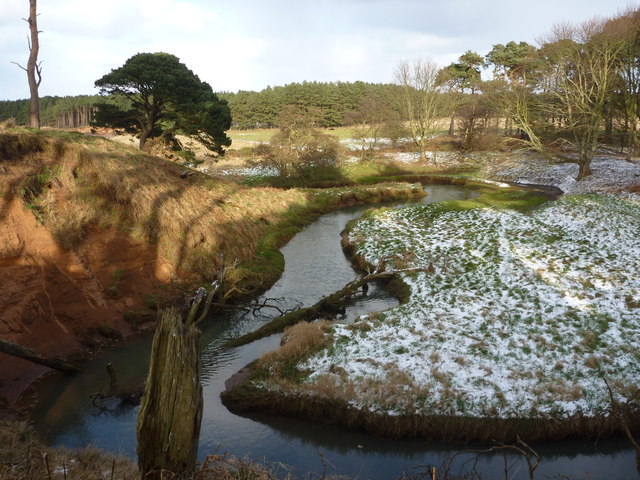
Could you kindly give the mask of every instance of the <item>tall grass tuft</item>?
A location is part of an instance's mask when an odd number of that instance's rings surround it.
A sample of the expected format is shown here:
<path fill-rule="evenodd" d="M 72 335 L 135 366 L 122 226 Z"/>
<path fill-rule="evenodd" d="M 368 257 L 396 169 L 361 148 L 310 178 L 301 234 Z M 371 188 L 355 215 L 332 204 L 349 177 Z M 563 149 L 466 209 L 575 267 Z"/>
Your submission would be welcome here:
<path fill-rule="evenodd" d="M 258 360 L 258 368 L 267 368 L 272 375 L 280 376 L 284 379 L 293 380 L 297 380 L 301 373 L 297 370 L 296 365 L 300 360 L 318 351 L 329 343 L 331 337 L 325 333 L 330 329 L 331 322 L 325 320 L 317 322 L 302 322 L 290 327 L 286 329 L 282 337 L 280 349 L 269 352 Z"/>

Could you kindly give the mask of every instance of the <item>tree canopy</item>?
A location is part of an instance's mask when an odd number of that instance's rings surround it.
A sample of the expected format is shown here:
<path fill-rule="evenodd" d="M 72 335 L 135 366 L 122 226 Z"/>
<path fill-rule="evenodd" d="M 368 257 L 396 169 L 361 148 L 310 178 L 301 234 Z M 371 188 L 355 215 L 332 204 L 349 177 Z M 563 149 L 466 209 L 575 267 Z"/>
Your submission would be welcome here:
<path fill-rule="evenodd" d="M 219 95 L 228 101 L 233 115 L 233 126 L 241 129 L 278 127 L 278 113 L 288 105 L 295 105 L 304 111 L 317 110 L 321 112 L 320 117 L 315 119 L 317 127 L 335 127 L 350 124 L 350 113 L 358 108 L 363 98 L 374 96 L 390 105 L 395 104 L 394 100 L 400 93 L 400 86 L 391 84 L 376 84 L 359 81 L 355 82 L 305 82 L 299 83 L 291 83 L 283 86 L 267 87 L 259 92 L 249 91 L 240 91 L 236 93 L 226 92 Z"/>
<path fill-rule="evenodd" d="M 128 59 L 123 66 L 113 70 L 95 82 L 95 86 L 100 88 L 100 94 L 121 97 L 124 101 L 119 104 L 103 105 L 101 111 L 96 116 L 96 124 L 129 129 L 139 134 L 141 150 L 149 138 L 158 136 L 164 138 L 179 134 L 190 136 L 212 150 L 222 154 L 231 141 L 224 132 L 231 127 L 231 114 L 226 101 L 218 98 L 208 83 L 202 81 L 175 56 L 164 52 L 138 54 Z"/>

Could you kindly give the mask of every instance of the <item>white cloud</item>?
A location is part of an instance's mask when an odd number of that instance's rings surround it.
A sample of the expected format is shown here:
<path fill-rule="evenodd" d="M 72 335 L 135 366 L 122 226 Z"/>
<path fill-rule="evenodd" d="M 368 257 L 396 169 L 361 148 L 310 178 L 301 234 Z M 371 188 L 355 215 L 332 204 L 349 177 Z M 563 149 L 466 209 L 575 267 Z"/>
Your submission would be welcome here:
<path fill-rule="evenodd" d="M 45 62 L 41 95 L 68 95 L 94 93 L 93 82 L 137 53 L 163 51 L 174 54 L 216 90 L 261 89 L 267 86 L 306 80 L 331 81 L 335 80 L 385 82 L 391 81 L 393 69 L 401 59 L 429 58 L 441 64 L 448 64 L 469 48 L 485 55 L 493 44 L 524 40 L 532 42 L 561 19 L 578 22 L 599 13 L 611 15 L 627 4 L 627 0 L 553 0 L 497 2 L 490 0 L 399 0 L 395 1 L 373 0 L 289 0 L 228 2 L 200 0 L 111 0 L 107 2 L 93 2 L 85 0 L 50 0 L 40 3 L 41 59 Z M 26 39 L 28 29 L 23 19 L 29 9 L 15 1 L 6 1 L 0 13 L 0 98 L 24 98 L 29 94 L 23 73 L 11 61 L 26 61 L 28 54 Z"/>

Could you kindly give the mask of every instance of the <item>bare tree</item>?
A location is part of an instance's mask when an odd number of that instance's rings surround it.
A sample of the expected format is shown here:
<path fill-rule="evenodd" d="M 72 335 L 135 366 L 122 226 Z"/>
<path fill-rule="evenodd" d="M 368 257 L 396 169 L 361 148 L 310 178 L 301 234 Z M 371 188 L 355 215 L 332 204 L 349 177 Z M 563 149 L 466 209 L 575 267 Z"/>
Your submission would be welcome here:
<path fill-rule="evenodd" d="M 40 32 L 37 26 L 37 0 L 29 0 L 30 8 L 28 19 L 23 19 L 29 24 L 30 34 L 28 41 L 30 54 L 26 68 L 15 62 L 12 62 L 27 72 L 28 81 L 30 92 L 30 126 L 33 128 L 40 128 L 40 111 L 38 90 L 42 79 L 41 75 L 42 71 L 41 66 L 42 62 L 38 62 L 39 46 L 39 40 L 38 36 Z"/>
<path fill-rule="evenodd" d="M 604 32 L 612 37 L 619 39 L 623 45 L 620 55 L 618 85 L 614 88 L 618 93 L 617 105 L 622 114 L 621 132 L 623 133 L 622 146 L 627 148 L 627 159 L 634 155 L 640 154 L 640 143 L 638 137 L 638 119 L 640 115 L 640 28 L 640 9 L 633 7 L 627 7 L 627 9 L 615 17 L 607 21 L 604 26 Z"/>
<path fill-rule="evenodd" d="M 387 103 L 374 95 L 370 94 L 364 96 L 355 110 L 348 112 L 345 116 L 346 121 L 352 126 L 354 140 L 358 142 L 360 149 L 360 156 L 362 160 L 372 159 L 375 151 L 378 147 L 386 125 L 393 114 Z"/>
<path fill-rule="evenodd" d="M 440 69 L 437 64 L 429 60 L 424 61 L 420 60 L 413 63 L 403 62 L 396 68 L 395 75 L 396 81 L 403 89 L 403 99 L 405 113 L 408 121 L 408 130 L 411 137 L 419 151 L 421 160 L 426 160 L 426 153 L 429 141 L 434 137 L 438 129 L 440 119 L 449 117 L 453 106 L 449 98 L 443 94 L 439 85 L 439 76 Z"/>
<path fill-rule="evenodd" d="M 561 127 L 567 134 L 568 140 L 577 150 L 579 171 L 577 179 L 581 179 L 591 174 L 590 165 L 598 143 L 607 100 L 616 79 L 619 56 L 623 49 L 624 43 L 602 31 L 602 22 L 592 21 L 573 29 L 563 28 L 552 33 L 550 41 L 562 44 L 559 58 L 546 66 L 549 102 L 544 102 L 547 113 L 556 118 L 562 119 Z"/>
<path fill-rule="evenodd" d="M 328 167 L 335 164 L 338 160 L 339 154 L 339 146 L 335 137 L 325 134 L 316 128 L 317 120 L 320 116 L 320 111 L 312 107 L 304 109 L 295 105 L 285 105 L 278 115 L 277 120 L 279 129 L 270 139 L 269 145 L 264 145 L 259 148 L 262 158 L 255 163 L 262 166 L 278 168 L 280 175 L 289 177 L 303 174 L 308 168 L 319 167 Z"/>

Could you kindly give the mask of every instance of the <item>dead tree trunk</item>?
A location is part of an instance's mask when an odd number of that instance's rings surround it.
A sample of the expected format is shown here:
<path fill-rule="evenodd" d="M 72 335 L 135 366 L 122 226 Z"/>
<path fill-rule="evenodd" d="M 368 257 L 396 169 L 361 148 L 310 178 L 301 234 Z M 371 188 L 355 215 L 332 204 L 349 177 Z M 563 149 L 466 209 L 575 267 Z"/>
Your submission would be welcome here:
<path fill-rule="evenodd" d="M 183 322 L 181 315 L 173 310 L 167 310 L 162 313 L 153 341 L 150 368 L 141 404 L 137 425 L 137 446 L 138 462 L 142 478 L 160 478 L 163 470 L 179 475 L 193 469 L 195 465 L 202 413 L 203 399 L 200 381 L 200 332 L 196 325 L 192 324 L 188 326 Z"/>
<path fill-rule="evenodd" d="M 67 373 L 76 373 L 82 370 L 79 367 L 71 363 L 52 357 L 48 357 L 40 354 L 33 350 L 18 344 L 0 339 L 0 351 L 9 355 L 15 356 L 26 360 L 52 368 Z"/>
<path fill-rule="evenodd" d="M 37 0 L 30 0 L 30 14 L 27 21 L 30 29 L 30 41 L 29 45 L 30 53 L 26 70 L 28 78 L 28 82 L 30 91 L 30 125 L 34 128 L 40 128 L 40 118 L 39 95 L 38 91 L 41 81 L 41 63 L 38 62 L 39 44 L 37 21 Z"/>
<path fill-rule="evenodd" d="M 162 312 L 153 340 L 149 371 L 137 422 L 137 446 L 138 462 L 142 478 L 162 478 L 162 471 L 170 471 L 178 477 L 193 471 L 195 467 L 202 415 L 203 402 L 202 387 L 200 382 L 201 360 L 200 331 L 197 324 L 205 318 L 214 295 L 219 290 L 219 283 L 215 282 L 205 300 L 203 288 L 199 290 L 186 320 L 177 312 L 171 309 Z M 205 303 L 203 312 L 198 315 L 203 299 Z"/>
<path fill-rule="evenodd" d="M 24 19 L 29 24 L 30 34 L 28 41 L 30 54 L 26 68 L 15 62 L 12 62 L 27 73 L 28 81 L 30 92 L 30 126 L 33 128 L 40 128 L 40 116 L 39 97 L 38 90 L 42 79 L 41 74 L 41 62 L 38 62 L 39 46 L 39 33 L 37 25 L 37 0 L 29 0 L 30 6 L 30 11 L 28 19 Z"/>
<path fill-rule="evenodd" d="M 32 128 L 40 128 L 40 118 L 39 95 L 38 91 L 41 81 L 41 63 L 38 62 L 39 46 L 39 33 L 37 25 L 37 0 L 30 0 L 30 14 L 27 21 L 30 29 L 30 44 L 29 42 L 30 53 L 26 69 L 27 73 L 30 92 L 30 123 Z"/>

